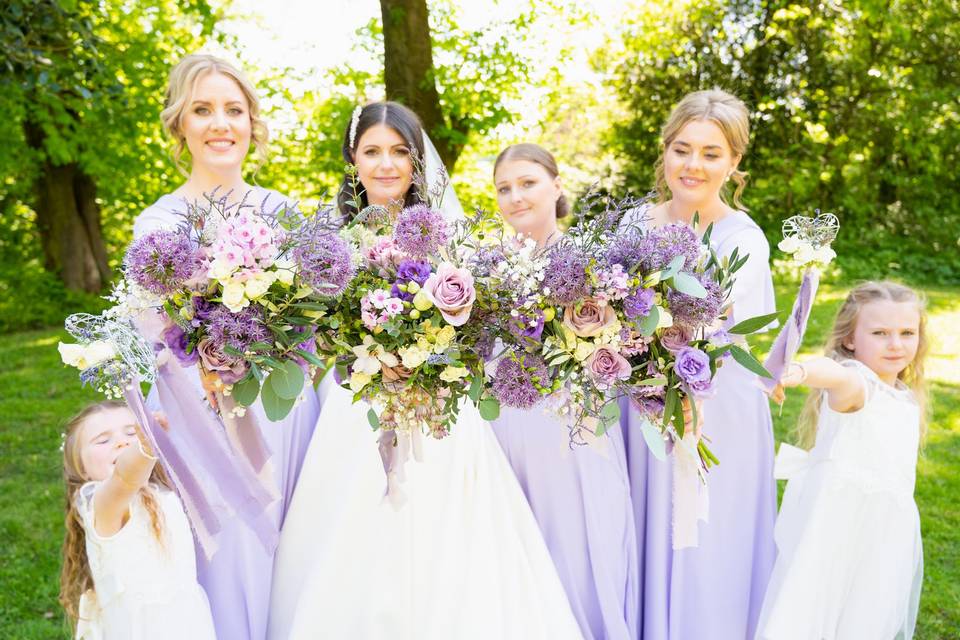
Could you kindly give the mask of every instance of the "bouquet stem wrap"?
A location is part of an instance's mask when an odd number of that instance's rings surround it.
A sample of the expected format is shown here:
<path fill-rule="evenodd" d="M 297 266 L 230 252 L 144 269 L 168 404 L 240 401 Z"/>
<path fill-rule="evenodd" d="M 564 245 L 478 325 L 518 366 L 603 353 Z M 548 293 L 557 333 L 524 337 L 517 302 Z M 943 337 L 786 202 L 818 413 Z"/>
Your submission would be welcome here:
<path fill-rule="evenodd" d="M 785 321 L 764 364 L 765 368 L 771 373 L 771 378 L 758 378 L 768 393 L 772 391 L 784 373 L 800 347 L 818 287 L 820 275 L 820 271 L 814 266 L 804 271 L 800 287 L 791 312 Z"/>
<path fill-rule="evenodd" d="M 179 368 L 161 365 L 158 369 L 156 382 L 161 408 L 172 426 L 169 432 L 161 428 L 147 408 L 137 378 L 124 392 L 126 401 L 133 412 L 181 499 L 199 545 L 206 558 L 212 558 L 218 547 L 217 537 L 225 522 L 235 517 L 255 532 L 265 549 L 271 551 L 276 548 L 279 538 L 278 526 L 268 509 L 278 498 L 277 491 L 264 485 L 254 472 L 252 466 L 235 454 L 226 438 L 223 425 L 209 409 Z"/>
<path fill-rule="evenodd" d="M 686 433 L 682 439 L 676 442 L 673 451 L 673 487 L 672 498 L 673 524 L 672 548 L 676 550 L 698 546 L 698 522 L 702 520 L 707 523 L 709 508 L 707 487 L 700 477 L 700 457 L 696 449 L 698 443 L 692 430 Z"/>
<path fill-rule="evenodd" d="M 405 480 L 405 467 L 411 456 L 418 462 L 423 461 L 423 434 L 418 428 L 407 431 L 382 430 L 378 440 L 379 451 L 386 476 L 387 483 L 383 499 L 388 502 L 395 508 L 400 508 L 406 501 L 406 495 L 402 487 Z"/>

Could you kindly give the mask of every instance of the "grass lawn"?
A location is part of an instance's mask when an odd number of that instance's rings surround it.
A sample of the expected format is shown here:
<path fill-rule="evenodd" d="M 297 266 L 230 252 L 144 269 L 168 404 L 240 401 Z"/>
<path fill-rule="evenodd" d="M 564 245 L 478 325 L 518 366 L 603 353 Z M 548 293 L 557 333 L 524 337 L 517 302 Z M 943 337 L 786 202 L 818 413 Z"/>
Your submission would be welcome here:
<path fill-rule="evenodd" d="M 88 402 L 98 399 L 94 392 L 80 388 L 75 370 L 62 366 L 55 346 L 66 335 L 57 329 L 0 336 L 0 539 L 0 638 L 43 640 L 68 637 L 57 600 L 59 567 L 59 549 L 62 538 L 63 503 L 59 432 L 64 421 Z M 960 638 L 960 505 L 956 498 L 960 490 L 960 288 L 928 290 L 932 347 L 928 365 L 934 415 L 919 465 L 916 497 L 921 512 L 925 554 L 925 579 L 917 637 L 923 640 Z M 820 345 L 846 290 L 823 285 L 812 316 L 807 345 Z M 791 393 L 779 417 L 774 409 L 777 442 L 787 439 L 802 404 L 803 393 Z M 793 290 L 780 290 L 778 307 L 785 312 L 792 302 Z M 769 336 L 759 343 L 760 352 L 769 347 Z"/>

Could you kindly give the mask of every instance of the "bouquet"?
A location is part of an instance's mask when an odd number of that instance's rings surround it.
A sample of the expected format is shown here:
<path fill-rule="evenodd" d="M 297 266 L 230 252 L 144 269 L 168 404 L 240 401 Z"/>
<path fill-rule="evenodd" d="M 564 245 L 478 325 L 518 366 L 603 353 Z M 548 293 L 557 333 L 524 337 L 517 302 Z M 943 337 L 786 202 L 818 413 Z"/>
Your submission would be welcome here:
<path fill-rule="evenodd" d="M 270 211 L 243 201 L 233 206 L 212 194 L 203 205 L 188 205 L 182 224 L 175 230 L 155 230 L 130 244 L 123 264 L 128 289 L 153 295 L 167 316 L 161 339 L 184 366 L 197 364 L 206 385 L 231 398 L 228 409 L 238 416 L 260 396 L 268 419 L 279 420 L 288 414 L 304 387 L 304 379 L 324 364 L 324 356 L 332 353 L 328 345 L 317 343 L 317 334 L 329 328 L 339 298 L 355 276 L 349 245 L 338 235 L 336 224 L 320 212 L 308 217 L 285 205 Z"/>
<path fill-rule="evenodd" d="M 473 236 L 486 224 L 484 214 L 455 222 L 448 221 L 439 209 L 429 204 L 416 204 L 395 213 L 386 207 L 372 206 L 363 209 L 341 233 L 354 247 L 357 275 L 344 292 L 342 302 L 333 320 L 338 332 L 330 338 L 338 346 L 337 373 L 343 385 L 354 393 L 354 401 L 363 399 L 372 404 L 367 416 L 372 428 L 405 433 L 421 430 L 438 439 L 448 435 L 465 397 L 471 397 L 487 420 L 497 416 L 499 408 L 495 400 L 483 396 L 484 361 L 475 348 L 484 331 L 484 323 L 474 307 L 485 295 L 471 269 L 470 257 L 475 247 Z M 442 181 L 422 198 L 429 202 L 442 193 L 445 185 Z"/>
<path fill-rule="evenodd" d="M 649 230 L 621 222 L 624 212 L 637 209 L 636 200 L 609 203 L 603 212 L 589 219 L 583 217 L 574 228 L 547 249 L 538 252 L 529 241 L 503 253 L 493 270 L 490 285 L 498 299 L 509 301 L 498 323 L 498 336 L 506 347 L 490 380 L 491 392 L 503 405 L 528 408 L 543 400 L 569 424 L 572 441 L 604 433 L 620 416 L 619 397 L 626 397 L 645 419 L 642 428 L 650 448 L 662 452 L 666 442 L 685 438 L 684 400 L 710 396 L 717 369 L 728 354 L 757 373 L 764 373 L 762 365 L 731 334 L 746 334 L 770 323 L 771 317 L 748 320 L 727 331 L 722 330 L 723 312 L 737 270 L 748 258 L 735 254 L 721 261 L 709 247 L 709 229 L 701 240 L 689 225 L 675 224 Z M 696 443 L 704 469 L 717 461 L 702 440 Z M 695 404 L 690 402 L 695 428 L 697 421 Z"/>

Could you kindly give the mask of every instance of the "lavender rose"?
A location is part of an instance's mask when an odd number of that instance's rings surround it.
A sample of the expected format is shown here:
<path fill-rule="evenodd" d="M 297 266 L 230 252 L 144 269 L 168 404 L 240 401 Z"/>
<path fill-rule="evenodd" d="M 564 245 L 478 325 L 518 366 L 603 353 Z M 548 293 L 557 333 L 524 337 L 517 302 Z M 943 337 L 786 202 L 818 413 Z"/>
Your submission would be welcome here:
<path fill-rule="evenodd" d="M 710 369 L 710 358 L 706 353 L 696 348 L 686 347 L 677 354 L 675 370 L 678 375 L 697 396 L 709 393 L 712 387 L 712 375 Z"/>
<path fill-rule="evenodd" d="M 469 318 L 476 297 L 473 275 L 466 269 L 458 268 L 449 263 L 445 262 L 438 267 L 437 272 L 430 275 L 424 283 L 422 291 L 432 304 L 437 307 L 444 319 L 453 326 L 461 326 L 466 323 Z"/>
<path fill-rule="evenodd" d="M 680 324 L 676 324 L 663 330 L 660 336 L 660 344 L 669 351 L 675 354 L 687 347 L 693 336 L 693 331 L 689 328 Z"/>
<path fill-rule="evenodd" d="M 216 372 L 224 384 L 232 384 L 239 381 L 246 375 L 248 367 L 244 359 L 224 354 L 211 340 L 204 338 L 198 342 L 196 350 L 203 365 L 209 371 Z"/>
<path fill-rule="evenodd" d="M 612 387 L 619 380 L 627 380 L 631 374 L 631 367 L 628 361 L 615 351 L 607 347 L 599 347 L 586 360 L 587 369 L 597 384 L 598 388 L 605 389 Z"/>
<path fill-rule="evenodd" d="M 574 334 L 580 337 L 594 337 L 600 334 L 606 328 L 616 322 L 616 314 L 610 305 L 600 305 L 594 298 L 586 298 L 580 305 L 572 305 L 565 307 L 563 325 L 572 330 Z"/>

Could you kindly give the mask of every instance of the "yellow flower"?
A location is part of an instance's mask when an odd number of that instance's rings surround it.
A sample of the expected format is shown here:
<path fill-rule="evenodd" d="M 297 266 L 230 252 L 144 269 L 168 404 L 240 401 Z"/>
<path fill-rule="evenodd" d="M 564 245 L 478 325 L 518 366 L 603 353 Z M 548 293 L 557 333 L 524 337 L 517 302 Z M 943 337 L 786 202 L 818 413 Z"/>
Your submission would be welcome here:
<path fill-rule="evenodd" d="M 249 301 L 246 297 L 244 284 L 237 282 L 230 282 L 224 285 L 223 284 L 222 303 L 232 312 L 237 313 L 249 305 Z"/>
<path fill-rule="evenodd" d="M 554 307 L 551 306 L 546 308 L 543 312 L 544 318 L 544 322 L 547 323 L 551 322 L 556 316 L 556 311 Z"/>
<path fill-rule="evenodd" d="M 579 362 L 586 360 L 591 355 L 592 355 L 596 348 L 594 344 L 584 340 L 582 340 L 577 343 L 574 355 L 575 359 Z"/>
<path fill-rule="evenodd" d="M 407 347 L 402 347 L 398 350 L 403 366 L 411 370 L 417 368 L 426 361 L 430 354 L 430 348 L 424 349 L 417 345 L 412 345 Z"/>
<path fill-rule="evenodd" d="M 413 300 L 413 304 L 416 309 L 420 311 L 426 311 L 430 309 L 433 305 L 430 300 L 422 290 L 421 290 L 416 293 Z"/>
<path fill-rule="evenodd" d="M 439 375 L 440 379 L 449 382 L 454 382 L 464 377 L 468 374 L 468 369 L 464 367 L 455 367 L 449 364 Z"/>
<path fill-rule="evenodd" d="M 354 371 L 351 375 L 349 385 L 352 391 L 357 392 L 361 391 L 372 379 L 372 375 L 359 371 Z"/>

